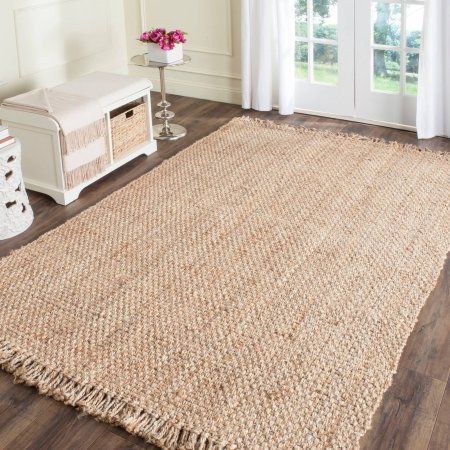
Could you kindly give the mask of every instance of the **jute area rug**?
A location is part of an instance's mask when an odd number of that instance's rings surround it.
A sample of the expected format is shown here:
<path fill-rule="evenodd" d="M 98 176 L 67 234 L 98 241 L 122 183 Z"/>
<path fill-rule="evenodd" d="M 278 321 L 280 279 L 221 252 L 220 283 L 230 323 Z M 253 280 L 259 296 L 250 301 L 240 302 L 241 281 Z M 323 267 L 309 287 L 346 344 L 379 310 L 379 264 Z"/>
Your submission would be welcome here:
<path fill-rule="evenodd" d="M 45 393 L 107 421 L 114 422 L 164 448 L 223 449 L 355 448 L 370 424 L 372 416 L 390 382 L 400 356 L 420 310 L 436 282 L 450 244 L 449 157 L 394 143 L 377 142 L 358 137 L 277 126 L 272 123 L 239 118 L 58 228 L 0 261 L 1 282 L 0 359 L 3 368 Z"/>

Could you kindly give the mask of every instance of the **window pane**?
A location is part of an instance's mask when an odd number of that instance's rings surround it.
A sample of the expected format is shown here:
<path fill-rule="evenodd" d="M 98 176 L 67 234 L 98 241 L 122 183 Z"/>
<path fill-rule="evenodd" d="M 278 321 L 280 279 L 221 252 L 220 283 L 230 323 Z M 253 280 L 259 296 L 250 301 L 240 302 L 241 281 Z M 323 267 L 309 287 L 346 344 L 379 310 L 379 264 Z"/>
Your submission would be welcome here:
<path fill-rule="evenodd" d="M 401 28 L 401 3 L 384 3 L 378 2 L 372 5 L 373 38 L 375 44 L 394 46 L 400 46 Z"/>
<path fill-rule="evenodd" d="M 373 89 L 379 91 L 398 93 L 400 92 L 400 52 L 396 51 L 374 50 L 374 60 L 373 83 Z"/>
<path fill-rule="evenodd" d="M 296 36 L 303 37 L 307 38 L 307 0 L 296 0 Z"/>
<path fill-rule="evenodd" d="M 296 42 L 296 79 L 308 80 L 308 43 L 302 42 Z"/>
<path fill-rule="evenodd" d="M 314 81 L 324 83 L 336 85 L 338 82 L 338 48 L 336 45 L 320 44 L 314 44 Z"/>
<path fill-rule="evenodd" d="M 417 95 L 418 80 L 419 64 L 419 53 L 406 53 L 406 83 L 405 90 L 406 94 L 413 95 Z"/>
<path fill-rule="evenodd" d="M 420 48 L 421 44 L 422 30 L 423 23 L 424 5 L 406 5 L 406 43 L 407 47 L 412 48 Z"/>
<path fill-rule="evenodd" d="M 337 0 L 313 0 L 313 33 L 315 38 L 320 38 L 333 40 L 337 40 L 338 7 Z"/>

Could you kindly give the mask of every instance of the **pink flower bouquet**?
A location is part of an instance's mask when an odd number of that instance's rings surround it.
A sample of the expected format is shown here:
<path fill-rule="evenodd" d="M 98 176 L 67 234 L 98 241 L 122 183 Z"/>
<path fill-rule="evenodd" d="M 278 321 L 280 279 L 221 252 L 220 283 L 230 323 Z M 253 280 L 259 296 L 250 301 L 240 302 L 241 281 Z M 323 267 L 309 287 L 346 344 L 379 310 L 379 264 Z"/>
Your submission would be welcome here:
<path fill-rule="evenodd" d="M 179 29 L 168 32 L 163 28 L 157 28 L 143 32 L 139 38 L 141 42 L 148 44 L 148 55 L 150 60 L 163 63 L 171 63 L 182 59 L 183 55 L 182 44 L 186 42 L 185 36 L 187 33 Z"/>
<path fill-rule="evenodd" d="M 162 28 L 156 28 L 142 33 L 139 39 L 141 42 L 148 43 L 154 43 L 159 45 L 162 50 L 172 50 L 176 44 L 185 43 L 186 41 L 185 35 L 188 34 L 183 31 L 177 29 L 177 30 L 166 32 L 166 29 Z"/>

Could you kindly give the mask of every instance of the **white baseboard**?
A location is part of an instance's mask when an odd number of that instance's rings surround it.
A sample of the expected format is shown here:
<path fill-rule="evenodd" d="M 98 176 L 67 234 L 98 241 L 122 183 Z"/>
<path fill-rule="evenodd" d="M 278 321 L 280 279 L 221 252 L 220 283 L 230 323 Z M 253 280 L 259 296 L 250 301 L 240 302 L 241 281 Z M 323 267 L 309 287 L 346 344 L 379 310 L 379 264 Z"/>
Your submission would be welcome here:
<path fill-rule="evenodd" d="M 192 82 L 185 82 L 177 80 L 166 80 L 166 86 L 167 92 L 172 94 L 208 100 L 234 104 L 241 104 L 241 89 L 212 85 L 204 83 Z M 150 79 L 154 87 L 154 90 L 159 91 L 159 79 L 150 77 Z"/>

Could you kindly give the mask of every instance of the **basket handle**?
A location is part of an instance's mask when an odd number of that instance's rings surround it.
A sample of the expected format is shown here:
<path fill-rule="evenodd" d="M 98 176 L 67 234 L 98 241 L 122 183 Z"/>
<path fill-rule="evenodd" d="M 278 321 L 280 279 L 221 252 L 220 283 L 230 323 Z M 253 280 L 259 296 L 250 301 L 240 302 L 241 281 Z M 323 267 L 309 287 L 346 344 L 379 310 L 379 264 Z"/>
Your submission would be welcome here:
<path fill-rule="evenodd" d="M 125 116 L 127 119 L 133 116 L 134 114 L 134 110 L 129 110 L 131 111 L 127 111 L 125 114 Z"/>

